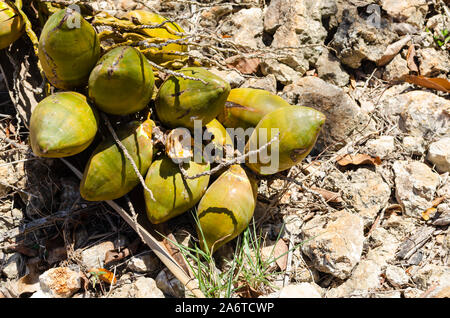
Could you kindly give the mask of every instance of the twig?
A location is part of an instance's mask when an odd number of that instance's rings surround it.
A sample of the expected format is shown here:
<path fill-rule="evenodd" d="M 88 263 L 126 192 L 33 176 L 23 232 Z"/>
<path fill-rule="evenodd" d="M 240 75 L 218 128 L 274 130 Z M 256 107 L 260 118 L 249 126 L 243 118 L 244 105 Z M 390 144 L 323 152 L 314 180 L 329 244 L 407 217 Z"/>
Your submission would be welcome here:
<path fill-rule="evenodd" d="M 144 189 L 148 192 L 150 196 L 153 201 L 156 201 L 151 190 L 146 186 L 145 181 L 134 161 L 130 154 L 128 152 L 125 146 L 122 144 L 114 130 L 107 116 L 103 113 L 102 112 L 102 116 L 109 131 L 113 137 L 116 143 L 130 162 Z"/>
<path fill-rule="evenodd" d="M 200 78 L 191 77 L 179 72 L 176 72 L 163 67 L 149 60 L 147 60 L 153 67 L 163 72 L 176 77 L 180 77 L 184 79 L 194 80 L 195 81 L 199 81 L 206 85 L 208 85 L 208 82 Z"/>
<path fill-rule="evenodd" d="M 261 152 L 268 148 L 271 144 L 277 140 L 279 136 L 279 133 L 274 137 L 267 143 L 258 149 L 257 150 L 249 151 L 243 155 L 237 157 L 231 160 L 227 160 L 220 163 L 216 167 L 212 169 L 198 174 L 193 176 L 189 176 L 183 167 L 181 162 L 179 165 L 180 171 L 181 171 L 185 179 L 194 179 L 199 178 L 203 176 L 210 175 L 214 174 L 219 171 L 230 166 L 243 162 L 250 156 L 257 155 Z"/>

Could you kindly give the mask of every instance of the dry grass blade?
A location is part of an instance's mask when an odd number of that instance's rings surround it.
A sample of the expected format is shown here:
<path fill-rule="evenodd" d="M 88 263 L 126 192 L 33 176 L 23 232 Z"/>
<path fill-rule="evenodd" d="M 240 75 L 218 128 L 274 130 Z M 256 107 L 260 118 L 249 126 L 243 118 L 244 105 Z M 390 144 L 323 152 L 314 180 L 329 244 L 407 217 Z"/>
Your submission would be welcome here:
<path fill-rule="evenodd" d="M 179 281 L 183 284 L 198 298 L 206 298 L 197 286 L 196 282 L 191 278 L 187 274 L 178 263 L 170 254 L 165 247 L 161 245 L 157 239 L 156 239 L 140 225 L 136 223 L 130 215 L 114 201 L 105 201 L 108 205 L 116 211 L 136 232 L 141 234 L 146 244 L 152 249 L 155 254 L 173 274 Z M 82 177 L 82 173 L 65 159 L 60 159 L 81 179 Z"/>
<path fill-rule="evenodd" d="M 437 90 L 445 92 L 450 92 L 450 83 L 447 79 L 441 78 L 431 78 L 423 76 L 408 75 L 404 75 L 401 79 L 406 82 L 419 86 L 423 87 Z"/>

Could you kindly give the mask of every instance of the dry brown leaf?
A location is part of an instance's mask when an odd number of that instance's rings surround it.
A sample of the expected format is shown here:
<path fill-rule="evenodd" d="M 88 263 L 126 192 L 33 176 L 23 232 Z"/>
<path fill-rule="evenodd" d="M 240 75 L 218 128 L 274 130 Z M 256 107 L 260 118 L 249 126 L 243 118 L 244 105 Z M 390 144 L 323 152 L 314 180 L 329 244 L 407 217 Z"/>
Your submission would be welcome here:
<path fill-rule="evenodd" d="M 409 83 L 417 85 L 423 87 L 437 90 L 446 92 L 450 92 L 450 83 L 447 79 L 441 78 L 431 78 L 423 76 L 408 75 L 404 75 L 401 79 L 402 80 Z"/>
<path fill-rule="evenodd" d="M 103 281 L 109 284 L 114 284 L 117 282 L 117 279 L 114 274 L 110 271 L 106 269 L 102 268 L 91 268 L 89 271 L 91 274 L 96 275 Z"/>
<path fill-rule="evenodd" d="M 248 282 L 241 280 L 237 283 L 236 290 L 236 294 L 242 298 L 257 298 L 263 294 L 262 292 L 258 291 L 251 286 L 250 286 Z"/>
<path fill-rule="evenodd" d="M 409 71 L 417 72 L 418 74 L 419 70 L 418 67 L 415 61 L 416 52 L 415 49 L 414 44 L 411 44 L 408 49 L 407 56 L 406 58 L 408 67 L 411 70 Z"/>
<path fill-rule="evenodd" d="M 106 265 L 110 265 L 111 263 L 119 261 L 133 254 L 135 254 L 138 248 L 140 243 L 140 239 L 136 239 L 135 241 L 131 243 L 128 247 L 123 249 L 119 252 L 115 250 L 106 251 L 104 264 Z"/>
<path fill-rule="evenodd" d="M 310 189 L 322 195 L 326 202 L 337 203 L 342 203 L 343 201 L 343 200 L 339 193 L 332 192 L 324 189 L 318 188 L 313 186 Z"/>
<path fill-rule="evenodd" d="M 170 241 L 176 242 L 176 239 L 172 233 L 169 234 L 165 237 L 162 242 L 170 254 L 177 262 L 186 273 L 190 273 L 189 269 L 178 247 L 177 247 Z"/>
<path fill-rule="evenodd" d="M 383 66 L 389 63 L 401 50 L 411 39 L 411 35 L 407 35 L 398 41 L 388 46 L 382 57 L 377 61 L 377 65 L 379 66 Z"/>
<path fill-rule="evenodd" d="M 17 289 L 19 296 L 28 293 L 33 293 L 39 290 L 39 258 L 34 258 L 28 262 L 27 267 L 27 274 L 19 279 L 17 282 Z"/>
<path fill-rule="evenodd" d="M 238 58 L 232 57 L 225 60 L 225 62 L 228 67 L 237 69 L 239 71 L 244 74 L 252 74 L 257 72 L 260 64 L 261 63 L 260 59 L 256 58 L 251 58 L 247 59 L 243 58 Z"/>
<path fill-rule="evenodd" d="M 355 154 L 357 155 L 345 154 L 347 155 L 343 155 L 339 156 L 336 160 L 337 162 L 340 166 L 355 165 L 366 165 L 364 164 L 380 165 L 382 160 L 378 157 L 372 157 L 368 155 L 364 154 Z"/>
<path fill-rule="evenodd" d="M 353 90 L 354 89 L 356 88 L 356 82 L 355 78 L 353 74 L 351 74 L 350 77 L 350 84 Z"/>
<path fill-rule="evenodd" d="M 288 257 L 288 247 L 284 240 L 280 239 L 279 239 L 275 245 L 274 250 L 274 257 L 278 266 L 279 266 L 280 270 L 282 271 L 286 270 Z"/>
<path fill-rule="evenodd" d="M 427 221 L 429 220 L 431 216 L 435 214 L 437 211 L 437 209 L 435 208 L 430 208 L 426 210 L 427 211 L 422 212 L 422 218 Z"/>

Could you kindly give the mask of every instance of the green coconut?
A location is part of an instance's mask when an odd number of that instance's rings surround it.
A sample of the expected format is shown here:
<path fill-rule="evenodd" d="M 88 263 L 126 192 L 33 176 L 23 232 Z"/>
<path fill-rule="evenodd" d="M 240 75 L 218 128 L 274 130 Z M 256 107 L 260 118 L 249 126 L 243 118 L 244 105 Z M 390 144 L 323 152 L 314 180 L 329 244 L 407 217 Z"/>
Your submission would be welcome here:
<path fill-rule="evenodd" d="M 155 101 L 156 111 L 158 117 L 163 124 L 171 128 L 184 127 L 194 130 L 194 120 L 200 120 L 202 127 L 212 121 L 222 110 L 230 90 L 229 84 L 221 78 L 203 68 L 197 67 L 190 67 L 179 70 L 179 72 L 190 77 L 201 79 L 200 81 L 173 76 L 168 77 L 161 86 Z"/>
<path fill-rule="evenodd" d="M 86 149 L 94 139 L 97 132 L 98 126 L 97 116 L 96 112 L 88 103 L 85 96 L 75 92 L 60 92 L 49 96 L 42 100 L 35 108 L 32 113 L 30 121 L 30 137 L 32 150 L 37 156 L 54 158 L 71 156 L 79 153 Z"/>
<path fill-rule="evenodd" d="M 14 42 L 21 37 L 24 31 L 24 22 L 22 17 L 17 11 L 15 7 L 6 1 L 0 1 L 0 50 L 8 47 Z"/>
<path fill-rule="evenodd" d="M 44 73 L 51 84 L 60 89 L 71 89 L 86 85 L 91 71 L 97 62 L 100 56 L 100 44 L 98 36 L 94 28 L 76 11 L 68 7 L 51 15 L 45 24 L 39 40 L 39 57 Z"/>
<path fill-rule="evenodd" d="M 256 126 L 263 117 L 269 113 L 279 108 L 289 106 L 291 105 L 280 97 L 270 92 L 261 89 L 245 88 L 236 88 L 231 90 L 222 113 L 218 116 L 218 120 L 226 127 L 233 128 L 241 128 L 245 129 Z"/>
<path fill-rule="evenodd" d="M 247 227 L 253 216 L 256 204 L 257 186 L 256 182 L 250 179 L 246 173 L 240 165 L 232 166 L 215 180 L 209 187 L 200 202 L 197 211 L 198 222 L 197 233 L 203 249 L 208 250 L 213 253 L 219 248 L 239 235 Z"/>
<path fill-rule="evenodd" d="M 89 96 L 94 102 L 99 109 L 109 114 L 120 115 L 125 115 L 137 112 L 145 108 L 151 100 L 154 88 L 154 77 L 151 65 L 143 54 L 133 47 L 127 46 L 118 47 L 110 51 L 103 56 L 92 71 L 89 78 Z"/>
<path fill-rule="evenodd" d="M 145 181 L 146 185 L 152 192 L 155 200 L 152 199 L 147 191 L 144 191 L 147 215 L 149 220 L 155 224 L 162 223 L 183 213 L 189 210 L 197 204 L 202 197 L 206 190 L 209 182 L 209 175 L 193 179 L 185 179 L 180 170 L 178 164 L 175 164 L 168 156 L 163 156 L 162 158 L 154 161 L 151 166 L 147 174 Z M 211 166 L 207 163 L 197 163 L 192 160 L 187 163 L 183 163 L 183 167 L 189 176 L 193 176 L 209 170 Z"/>
<path fill-rule="evenodd" d="M 80 187 L 81 196 L 86 200 L 91 201 L 113 200 L 122 197 L 138 185 L 140 181 L 131 163 L 111 136 L 97 146 L 86 165 Z M 133 159 L 141 175 L 145 175 L 151 165 L 153 153 L 152 134 L 152 130 L 155 124 L 150 120 L 146 120 L 145 122 L 133 121 L 126 124 L 120 128 L 116 132 L 119 139 Z"/>
<path fill-rule="evenodd" d="M 322 127 L 324 125 L 326 118 L 324 114 L 310 107 L 296 106 L 287 106 L 276 110 L 263 117 L 256 127 L 245 147 L 245 152 L 256 150 L 268 143 L 275 137 L 278 129 L 278 139 L 273 142 L 267 149 L 267 153 L 262 152 L 257 156 L 249 156 L 247 160 L 246 165 L 254 171 L 260 174 L 265 175 L 274 174 L 278 172 L 286 170 L 299 163 L 309 154 L 316 142 Z"/>

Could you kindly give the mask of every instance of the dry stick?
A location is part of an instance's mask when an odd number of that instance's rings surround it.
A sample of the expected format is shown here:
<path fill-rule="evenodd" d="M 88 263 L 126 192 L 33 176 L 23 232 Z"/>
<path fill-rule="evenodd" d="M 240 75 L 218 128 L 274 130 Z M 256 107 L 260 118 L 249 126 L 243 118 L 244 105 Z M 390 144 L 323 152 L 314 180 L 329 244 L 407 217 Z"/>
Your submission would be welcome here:
<path fill-rule="evenodd" d="M 195 81 L 199 81 L 206 85 L 208 85 L 208 82 L 207 82 L 202 79 L 188 76 L 182 73 L 172 71 L 157 64 L 149 60 L 147 60 L 152 66 L 161 71 L 170 75 L 177 76 L 175 77 L 180 77 L 184 79 L 194 80 Z"/>
<path fill-rule="evenodd" d="M 144 229 L 140 224 L 136 224 L 133 219 L 125 210 L 112 200 L 104 201 L 119 214 L 137 233 L 141 233 L 145 242 L 153 251 L 157 256 L 166 266 L 182 284 L 184 284 L 197 298 L 206 298 L 196 284 L 195 279 L 190 278 L 172 256 L 167 252 L 165 248 L 160 245 L 159 241 Z M 64 158 L 60 158 L 74 173 L 78 178 L 82 179 L 82 173 L 65 159 Z"/>
<path fill-rule="evenodd" d="M 130 162 L 144 189 L 148 192 L 150 196 L 153 201 L 156 201 L 151 190 L 146 186 L 145 181 L 134 161 L 130 154 L 128 152 L 125 146 L 122 144 L 114 130 L 109 120 L 106 115 L 102 113 L 102 116 L 107 127 L 114 139 L 116 143 Z"/>
<path fill-rule="evenodd" d="M 263 151 L 271 145 L 274 141 L 278 139 L 279 135 L 279 133 L 267 143 L 258 149 L 256 150 L 250 151 L 246 153 L 231 160 L 221 162 L 219 165 L 212 169 L 208 171 L 203 172 L 193 176 L 188 175 L 186 170 L 182 167 L 182 163 L 179 163 L 179 166 L 182 173 L 185 179 L 195 179 L 203 176 L 210 175 L 214 174 L 222 169 L 238 163 L 244 162 L 244 160 L 248 157 L 252 155 L 257 155 L 261 152 Z"/>

